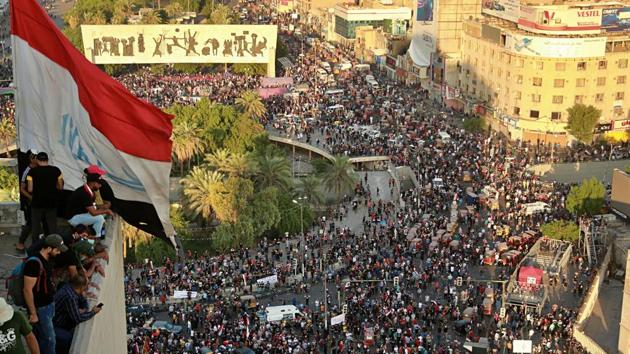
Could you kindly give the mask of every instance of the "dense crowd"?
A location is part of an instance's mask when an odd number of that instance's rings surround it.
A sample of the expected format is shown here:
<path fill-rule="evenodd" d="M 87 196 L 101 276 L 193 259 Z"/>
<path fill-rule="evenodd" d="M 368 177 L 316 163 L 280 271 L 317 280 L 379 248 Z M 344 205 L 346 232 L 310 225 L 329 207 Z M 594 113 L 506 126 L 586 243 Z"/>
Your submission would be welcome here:
<path fill-rule="evenodd" d="M 286 36 L 291 58 L 297 58 L 296 67 L 286 70 L 296 83 L 309 85 L 304 93 L 271 98 L 267 103 L 269 114 L 265 121 L 268 128 L 338 153 L 350 155 L 388 155 L 395 164 L 409 166 L 417 175 L 417 184 L 401 193 L 399 201 L 394 181 L 389 182 L 389 191 L 378 190 L 362 175 L 353 194 L 345 197 L 341 205 L 317 219 L 304 235 L 293 235 L 277 240 L 262 240 L 257 246 L 212 257 L 195 253 L 183 261 L 166 259 L 164 267 L 154 267 L 151 261 L 127 268 L 126 291 L 128 305 L 152 304 L 158 307 L 128 314 L 128 327 L 133 335 L 128 342 L 129 353 L 177 352 L 198 353 L 209 350 L 220 354 L 247 347 L 257 353 L 364 352 L 458 352 L 465 341 L 477 342 L 485 336 L 491 349 L 511 349 L 512 339 L 533 339 L 535 352 L 581 352 L 580 346 L 572 340 L 572 325 L 582 293 L 592 277 L 592 269 L 580 261 L 570 267 L 573 276 L 563 276 L 561 283 L 551 279 L 548 285 L 564 295 L 564 302 L 546 306 L 540 313 L 507 305 L 505 319 L 499 316 L 501 284 L 475 281 L 479 279 L 508 280 L 518 262 L 541 235 L 511 246 L 520 253 L 516 258 L 505 260 L 498 255 L 489 265 L 485 256 L 514 235 L 539 228 L 542 222 L 569 216 L 563 211 L 568 186 L 540 182 L 526 171 L 526 165 L 552 156 L 543 146 L 513 145 L 494 133 L 470 134 L 456 126 L 461 115 L 442 109 L 417 87 L 401 87 L 386 83 L 376 74 L 380 87 L 366 85 L 365 72 L 341 71 L 332 78 L 318 74 L 319 62 L 352 61 L 349 49 L 330 48 L 315 40 L 302 52 L 303 43 Z M 252 308 L 239 295 L 254 294 L 267 303 L 297 305 L 304 315 L 293 321 L 264 321 L 255 311 L 265 309 L 260 303 Z M 480 192 L 485 186 L 497 191 L 498 207 L 465 198 L 470 191 Z M 179 330 L 153 329 L 145 322 L 153 316 L 165 316 Z M 522 206 L 543 197 L 551 208 L 540 213 L 524 214 Z M 341 313 L 346 305 L 345 323 L 326 328 L 325 317 Z M 257 279 L 276 274 L 275 289 L 257 286 Z M 346 226 L 348 217 L 360 218 L 359 227 Z M 176 291 L 188 294 L 177 302 L 172 297 Z M 323 280 L 332 286 L 324 299 Z M 332 88 L 344 90 L 342 94 L 325 93 Z M 488 293 L 494 294 L 491 306 L 486 305 Z M 373 334 L 372 341 L 364 341 L 368 331 Z"/>

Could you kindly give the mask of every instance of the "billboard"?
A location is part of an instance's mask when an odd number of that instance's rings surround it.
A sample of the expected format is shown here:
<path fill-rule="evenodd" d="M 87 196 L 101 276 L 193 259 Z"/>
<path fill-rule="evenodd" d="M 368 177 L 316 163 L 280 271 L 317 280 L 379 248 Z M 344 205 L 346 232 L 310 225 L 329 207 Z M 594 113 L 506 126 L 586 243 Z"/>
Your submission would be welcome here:
<path fill-rule="evenodd" d="M 518 22 L 518 27 L 534 33 L 547 33 L 556 34 L 560 32 L 563 34 L 595 34 L 601 32 L 602 13 L 602 9 L 589 9 L 562 7 L 541 7 L 522 6 Z"/>
<path fill-rule="evenodd" d="M 429 67 L 431 64 L 431 60 L 432 54 L 436 52 L 436 35 L 435 26 L 436 22 L 427 23 L 423 24 L 417 21 L 414 26 L 411 44 L 410 43 L 409 53 L 415 65 L 425 67 Z"/>
<path fill-rule="evenodd" d="M 514 53 L 527 56 L 554 58 L 578 58 L 601 57 L 605 56 L 606 37 L 592 37 L 572 38 L 564 37 L 560 38 L 542 37 L 526 36 L 518 34 L 509 34 L 506 39 L 506 49 Z"/>
<path fill-rule="evenodd" d="M 433 4 L 434 6 L 433 0 L 417 0 L 416 21 L 427 22 L 433 21 Z"/>
<path fill-rule="evenodd" d="M 520 0 L 484 0 L 482 3 L 482 13 L 490 15 L 510 21 L 517 23 L 520 17 Z"/>
<path fill-rule="evenodd" d="M 622 8 L 602 9 L 602 28 L 606 31 L 612 32 L 630 30 L 630 7 L 626 7 Z"/>
<path fill-rule="evenodd" d="M 98 64 L 166 63 L 268 63 L 275 55 L 277 36 L 277 26 L 273 25 L 81 25 L 85 56 L 93 63 Z"/>
<path fill-rule="evenodd" d="M 612 177 L 611 206 L 616 213 L 626 218 L 630 217 L 630 176 L 624 172 L 618 169 L 614 169 Z"/>

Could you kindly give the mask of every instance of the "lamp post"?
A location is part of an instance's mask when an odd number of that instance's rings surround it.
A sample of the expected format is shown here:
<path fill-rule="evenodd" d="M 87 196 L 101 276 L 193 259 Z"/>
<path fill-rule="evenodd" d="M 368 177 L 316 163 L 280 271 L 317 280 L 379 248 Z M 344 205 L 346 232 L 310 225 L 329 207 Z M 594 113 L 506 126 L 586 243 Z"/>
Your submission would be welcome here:
<path fill-rule="evenodd" d="M 305 200 L 309 199 L 305 196 L 301 197 L 299 197 L 291 201 L 296 204 L 300 207 L 300 216 L 301 234 L 304 239 L 303 219 L 303 205 L 300 201 Z"/>

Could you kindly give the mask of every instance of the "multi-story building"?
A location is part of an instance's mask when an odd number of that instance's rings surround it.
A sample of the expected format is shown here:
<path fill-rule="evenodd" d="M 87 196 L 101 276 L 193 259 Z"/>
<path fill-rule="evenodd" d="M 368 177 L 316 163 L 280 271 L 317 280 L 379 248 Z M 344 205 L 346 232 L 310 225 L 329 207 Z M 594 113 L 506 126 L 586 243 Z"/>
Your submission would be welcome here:
<path fill-rule="evenodd" d="M 356 37 L 356 31 L 357 27 L 371 26 L 375 28 L 381 27 L 387 33 L 396 36 L 406 36 L 408 30 L 410 26 L 412 12 L 410 8 L 390 6 L 379 8 L 368 8 L 347 4 L 336 5 L 334 13 L 334 32 L 336 33 L 338 41 L 343 43 L 352 42 Z"/>
<path fill-rule="evenodd" d="M 466 21 L 462 34 L 458 84 L 464 103 L 491 118 L 494 127 L 502 130 L 512 138 L 530 141 L 565 144 L 572 140 L 565 130 L 568 117 L 567 109 L 577 103 L 592 105 L 603 111 L 598 130 L 612 136 L 624 134 L 630 124 L 630 30 L 630 7 L 581 2 L 577 5 L 541 6 L 520 6 L 512 0 L 500 0 L 484 4 L 485 19 Z"/>

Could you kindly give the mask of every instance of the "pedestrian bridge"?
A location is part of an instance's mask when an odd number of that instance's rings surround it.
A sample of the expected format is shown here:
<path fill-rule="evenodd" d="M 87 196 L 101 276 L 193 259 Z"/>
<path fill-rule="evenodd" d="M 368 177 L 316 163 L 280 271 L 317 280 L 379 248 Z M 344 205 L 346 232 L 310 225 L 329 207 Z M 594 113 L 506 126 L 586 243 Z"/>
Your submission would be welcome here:
<path fill-rule="evenodd" d="M 270 141 L 279 144 L 290 146 L 292 147 L 294 154 L 296 150 L 306 151 L 308 153 L 309 159 L 312 159 L 312 154 L 314 154 L 331 161 L 335 158 L 332 154 L 320 148 L 307 143 L 292 139 L 269 134 Z M 348 160 L 354 165 L 373 164 L 380 162 L 389 162 L 391 159 L 387 156 L 361 156 L 359 157 L 352 157 Z"/>

